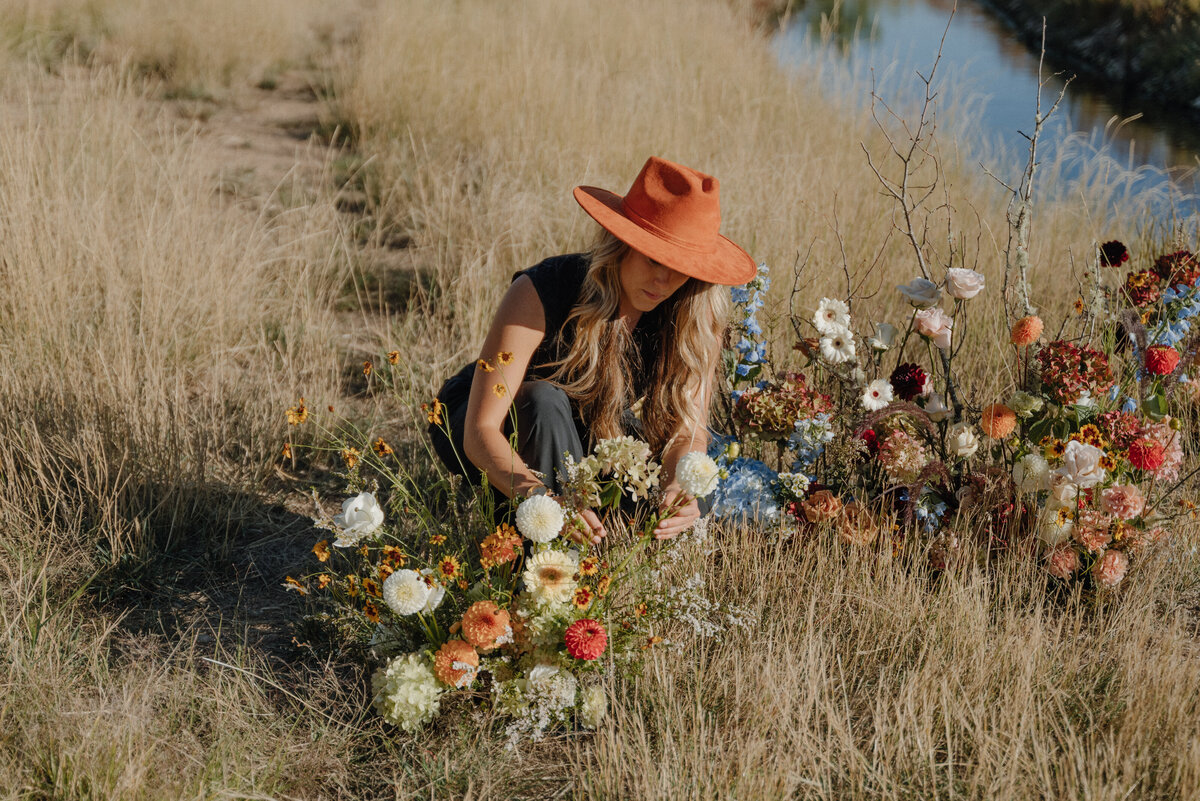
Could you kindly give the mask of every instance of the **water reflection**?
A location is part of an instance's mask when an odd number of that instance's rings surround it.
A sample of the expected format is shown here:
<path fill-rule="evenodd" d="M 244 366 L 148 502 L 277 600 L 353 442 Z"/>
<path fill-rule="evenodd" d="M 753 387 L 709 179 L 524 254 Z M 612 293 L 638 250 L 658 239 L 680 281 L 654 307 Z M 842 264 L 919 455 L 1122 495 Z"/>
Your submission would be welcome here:
<path fill-rule="evenodd" d="M 1098 87 L 1076 78 L 1047 134 L 1045 156 L 1067 159 L 1064 178 L 1078 178 L 1095 172 L 1097 159 L 1135 172 L 1127 177 L 1132 191 L 1161 193 L 1166 199 L 1163 205 L 1185 213 L 1200 210 L 1200 126 L 1165 109 L 1150 107 L 1120 107 Z M 914 68 L 928 71 L 955 3 L 949 0 L 801 0 L 778 40 L 783 61 L 810 63 L 833 57 L 849 69 L 851 82 L 857 80 L 859 92 L 870 75 L 912 76 Z M 941 74 L 952 79 L 944 89 L 947 101 L 977 105 L 976 126 L 967 133 L 985 149 L 1023 150 L 1025 143 L 1018 131 L 1031 129 L 1038 76 L 1038 60 L 1001 22 L 975 4 L 961 4 L 945 38 Z M 1043 92 L 1044 108 L 1056 97 L 1063 83 L 1053 78 Z M 846 80 L 826 71 L 826 84 L 834 91 L 846 91 Z"/>

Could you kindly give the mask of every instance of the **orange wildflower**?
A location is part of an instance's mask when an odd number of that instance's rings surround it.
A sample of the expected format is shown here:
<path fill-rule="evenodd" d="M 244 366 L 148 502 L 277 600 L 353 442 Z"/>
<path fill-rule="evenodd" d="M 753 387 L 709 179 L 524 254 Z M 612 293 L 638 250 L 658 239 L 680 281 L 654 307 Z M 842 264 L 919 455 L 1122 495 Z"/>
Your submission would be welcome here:
<path fill-rule="evenodd" d="M 307 588 L 300 582 L 290 576 L 287 576 L 283 585 L 286 589 L 296 591 L 303 595 L 307 595 L 308 593 Z"/>
<path fill-rule="evenodd" d="M 364 577 L 362 580 L 362 585 L 365 592 L 369 595 L 376 597 L 381 597 L 381 592 L 378 583 L 368 577 Z"/>
<path fill-rule="evenodd" d="M 372 601 L 367 601 L 364 605 L 364 614 L 371 623 L 378 623 L 380 619 L 377 606 Z"/>
<path fill-rule="evenodd" d="M 446 539 L 446 535 L 438 533 L 430 536 L 429 541 L 431 545 L 436 546 L 440 546 L 445 543 Z"/>
<path fill-rule="evenodd" d="M 327 538 L 314 545 L 312 551 L 317 557 L 320 562 L 324 563 L 329 559 L 330 555 L 329 542 Z"/>
<path fill-rule="evenodd" d="M 1011 333 L 1011 343 L 1019 347 L 1029 346 L 1038 340 L 1044 329 L 1044 322 L 1038 316 L 1029 316 L 1020 319 L 1014 323 Z"/>
<path fill-rule="evenodd" d="M 382 548 L 382 553 L 385 561 L 395 566 L 403 566 L 406 561 L 406 557 L 402 549 L 393 545 L 387 545 Z"/>
<path fill-rule="evenodd" d="M 362 364 L 363 375 L 366 377 L 370 376 L 373 370 L 373 366 L 372 362 L 368 361 L 364 361 Z"/>
<path fill-rule="evenodd" d="M 317 577 L 317 584 L 319 589 L 323 590 L 327 588 L 333 579 L 329 574 L 323 573 Z"/>
<path fill-rule="evenodd" d="M 580 586 L 575 591 L 573 602 L 574 606 L 580 609 L 584 609 L 590 605 L 592 601 L 592 592 L 587 586 Z"/>
<path fill-rule="evenodd" d="M 498 383 L 493 386 L 493 392 L 498 398 L 502 398 L 506 396 L 507 391 L 506 387 L 502 383 Z"/>
<path fill-rule="evenodd" d="M 352 448 L 346 448 L 341 451 L 341 456 L 345 464 L 348 469 L 354 469 L 361 457 L 361 453 L 358 449 L 350 447 Z"/>
<path fill-rule="evenodd" d="M 387 359 L 390 364 L 394 365 L 398 364 L 400 355 L 399 351 L 394 350 L 387 353 Z"/>
<path fill-rule="evenodd" d="M 395 450 L 381 437 L 377 437 L 372 446 L 375 453 L 381 458 L 393 455 Z"/>
<path fill-rule="evenodd" d="M 1002 440 L 1012 435 L 1016 425 L 1016 413 L 1004 404 L 997 403 L 987 407 L 983 411 L 980 424 L 982 429 L 987 436 L 993 439 Z"/>
<path fill-rule="evenodd" d="M 303 397 L 301 397 L 296 406 L 288 409 L 286 413 L 288 423 L 293 426 L 303 424 L 308 418 L 308 411 Z"/>
<path fill-rule="evenodd" d="M 595 557 L 587 557 L 579 563 L 579 572 L 581 576 L 588 576 L 595 575 L 599 570 L 599 560 Z"/>
<path fill-rule="evenodd" d="M 387 580 L 387 578 L 395 572 L 396 568 L 395 566 L 386 561 L 379 565 L 377 573 L 379 581 L 383 582 Z"/>
<path fill-rule="evenodd" d="M 293 458 L 293 453 L 291 447 L 289 443 L 284 443 L 281 454 L 284 459 L 289 459 Z"/>
<path fill-rule="evenodd" d="M 512 352 L 508 351 L 500 351 L 497 357 L 497 363 L 502 366 L 506 366 L 512 363 L 514 356 Z"/>
<path fill-rule="evenodd" d="M 521 539 L 514 528 L 507 524 L 501 524 L 494 532 L 483 539 L 480 544 L 481 559 L 480 564 L 486 570 L 516 560 L 521 543 Z"/>
<path fill-rule="evenodd" d="M 481 358 L 477 362 L 477 368 L 481 370 L 486 373 L 493 372 L 495 368 L 486 360 Z"/>
<path fill-rule="evenodd" d="M 462 569 L 460 562 L 455 556 L 447 556 L 438 561 L 437 568 L 439 573 L 445 580 L 451 580 L 459 577 Z"/>
<path fill-rule="evenodd" d="M 443 422 L 442 414 L 445 407 L 440 401 L 435 399 L 432 405 L 428 404 L 422 404 L 421 409 L 426 413 L 427 421 L 431 424 L 440 426 Z"/>
<path fill-rule="evenodd" d="M 597 583 L 597 594 L 602 598 L 606 596 L 611 585 L 612 579 L 611 575 L 604 575 Z"/>

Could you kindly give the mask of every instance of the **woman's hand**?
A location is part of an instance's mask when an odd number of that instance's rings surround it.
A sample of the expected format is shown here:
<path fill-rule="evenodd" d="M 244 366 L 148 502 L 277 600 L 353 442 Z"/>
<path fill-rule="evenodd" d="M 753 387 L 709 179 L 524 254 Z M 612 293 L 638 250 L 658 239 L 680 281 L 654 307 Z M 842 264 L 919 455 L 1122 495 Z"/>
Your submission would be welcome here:
<path fill-rule="evenodd" d="M 578 544 L 583 545 L 589 542 L 594 545 L 599 544 L 606 534 L 606 530 L 595 512 L 589 508 L 577 514 L 575 518 L 566 523 L 569 538 Z"/>
<path fill-rule="evenodd" d="M 694 498 L 678 509 L 670 518 L 660 521 L 653 533 L 656 539 L 667 539 L 675 536 L 689 529 L 700 518 L 700 511 L 698 501 Z M 660 512 L 670 508 L 679 500 L 682 493 L 678 486 L 670 486 L 665 490 Z"/>

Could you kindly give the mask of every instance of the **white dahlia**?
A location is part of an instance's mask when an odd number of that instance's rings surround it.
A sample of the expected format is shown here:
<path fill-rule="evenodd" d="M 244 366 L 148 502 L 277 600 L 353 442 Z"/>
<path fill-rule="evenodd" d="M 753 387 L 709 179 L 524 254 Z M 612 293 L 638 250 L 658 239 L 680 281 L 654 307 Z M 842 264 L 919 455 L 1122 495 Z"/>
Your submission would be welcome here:
<path fill-rule="evenodd" d="M 430 721 L 439 712 L 440 696 L 443 691 L 434 674 L 428 659 L 422 653 L 412 653 L 395 658 L 372 675 L 373 706 L 382 717 L 405 731 L 412 732 Z"/>
<path fill-rule="evenodd" d="M 431 593 L 430 587 L 418 572 L 410 569 L 394 571 L 383 583 L 382 596 L 389 609 L 400 615 L 410 615 L 424 610 Z"/>
<path fill-rule="evenodd" d="M 560 505 L 552 498 L 546 495 L 534 495 L 521 502 L 516 511 L 515 520 L 518 530 L 528 539 L 537 543 L 547 543 L 556 538 L 564 523 L 564 514 Z"/>
<path fill-rule="evenodd" d="M 523 578 L 525 589 L 535 600 L 556 602 L 565 604 L 572 600 L 576 586 L 574 578 L 579 566 L 568 554 L 554 550 L 545 550 L 535 554 L 527 560 Z"/>
<path fill-rule="evenodd" d="M 818 331 L 823 334 L 828 334 L 840 329 L 849 329 L 850 321 L 849 309 L 846 303 L 838 299 L 822 298 L 814 315 L 813 322 Z"/>
<path fill-rule="evenodd" d="M 676 478 L 683 492 L 692 498 L 704 498 L 716 490 L 719 480 L 719 468 L 714 460 L 705 453 L 700 451 L 694 451 L 686 454 L 679 459 L 676 469 Z"/>

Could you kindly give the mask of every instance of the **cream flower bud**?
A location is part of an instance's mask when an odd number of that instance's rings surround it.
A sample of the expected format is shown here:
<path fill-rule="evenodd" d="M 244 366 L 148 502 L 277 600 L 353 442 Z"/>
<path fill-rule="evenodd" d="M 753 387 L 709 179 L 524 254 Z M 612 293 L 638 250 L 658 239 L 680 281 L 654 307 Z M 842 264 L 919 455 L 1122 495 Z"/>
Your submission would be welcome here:
<path fill-rule="evenodd" d="M 950 348 L 951 342 L 953 319 L 940 308 L 928 308 L 916 312 L 914 316 L 914 328 L 921 335 L 931 340 L 935 346 L 941 349 Z"/>
<path fill-rule="evenodd" d="M 917 278 L 906 285 L 900 285 L 896 288 L 904 295 L 913 306 L 925 308 L 936 305 L 941 300 L 941 291 L 935 283 L 925 278 Z"/>
<path fill-rule="evenodd" d="M 961 458 L 970 458 L 979 448 L 979 438 L 969 424 L 960 422 L 952 425 L 947 433 L 948 440 L 947 445 L 950 452 Z"/>
<path fill-rule="evenodd" d="M 949 268 L 946 275 L 945 286 L 947 294 L 957 299 L 970 299 L 979 294 L 984 288 L 985 280 L 983 275 L 973 270 L 962 268 Z"/>
<path fill-rule="evenodd" d="M 886 323 L 874 323 L 875 329 L 875 335 L 867 339 L 868 346 L 877 351 L 885 351 L 889 349 L 894 345 L 898 330 L 896 327 Z"/>

